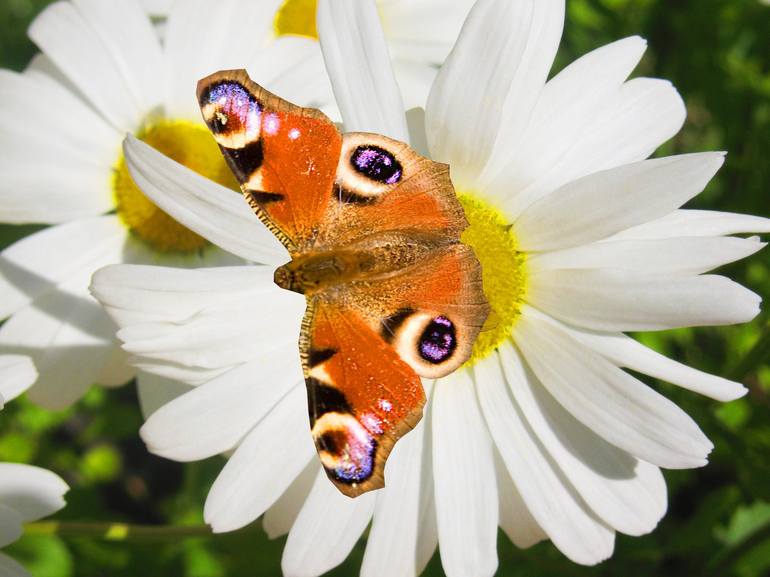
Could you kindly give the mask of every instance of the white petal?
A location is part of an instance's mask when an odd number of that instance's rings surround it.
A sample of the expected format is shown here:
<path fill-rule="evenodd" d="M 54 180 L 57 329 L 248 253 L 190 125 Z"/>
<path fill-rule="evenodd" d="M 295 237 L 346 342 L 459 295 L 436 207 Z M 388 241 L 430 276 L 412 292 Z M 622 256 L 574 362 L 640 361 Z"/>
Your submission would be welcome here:
<path fill-rule="evenodd" d="M 100 385 L 106 387 L 117 387 L 125 384 L 136 376 L 136 371 L 129 363 L 129 356 L 120 347 L 116 338 L 114 338 L 111 353 L 96 378 L 95 382 Z"/>
<path fill-rule="evenodd" d="M 526 299 L 533 305 L 564 322 L 592 329 L 605 331 L 658 330 L 690 326 L 704 326 L 742 323 L 753 319 L 759 312 L 760 297 L 726 277 L 711 275 L 689 277 L 658 275 L 619 269 L 578 269 L 544 271 L 531 277 Z"/>
<path fill-rule="evenodd" d="M 378 492 L 375 510 L 361 569 L 361 577 L 388 577 L 395 575 L 402 577 L 414 577 L 418 576 L 417 542 L 426 522 L 427 504 L 433 499 L 427 497 L 433 490 L 433 483 L 430 452 L 425 450 L 426 425 L 424 418 L 417 426 L 397 443 L 388 459 L 385 472 L 386 487 Z M 426 397 L 431 393 L 426 390 Z"/>
<path fill-rule="evenodd" d="M 28 355 L 32 357 L 39 374 L 38 380 L 28 393 L 31 400 L 51 410 L 63 409 L 73 403 L 94 383 L 111 356 L 115 344 L 112 337 L 115 331 L 114 324 L 94 300 L 78 284 L 88 282 L 84 279 L 76 279 L 75 283 L 67 285 L 38 299 L 31 305 L 14 314 L 0 329 L 0 343 L 5 351 Z"/>
<path fill-rule="evenodd" d="M 528 548 L 548 538 L 546 534 L 531 514 L 526 504 L 507 471 L 499 451 L 495 450 L 495 466 L 498 491 L 500 502 L 500 526 L 515 546 L 523 549 Z M 479 386 L 485 386 L 482 382 Z"/>
<path fill-rule="evenodd" d="M 186 0 L 173 3 L 167 22 L 165 34 L 165 78 L 168 86 L 165 98 L 167 111 L 175 116 L 200 121 L 201 117 L 195 94 L 197 81 L 219 70 L 246 68 L 253 55 L 266 47 L 272 33 L 273 21 L 281 0 L 218 0 L 215 9 L 205 0 Z M 254 77 L 261 85 L 263 80 Z"/>
<path fill-rule="evenodd" d="M 531 373 L 525 370 L 512 345 L 508 343 L 501 346 L 500 353 L 507 380 L 515 399 L 536 436 L 586 503 L 600 518 L 617 531 L 632 535 L 641 535 L 652 531 L 666 511 L 666 486 L 662 475 L 657 467 L 636 459 L 627 453 L 611 445 L 576 420 L 553 399 Z"/>
<path fill-rule="evenodd" d="M 123 131 L 135 130 L 143 118 L 161 99 L 161 48 L 156 34 L 149 19 L 137 3 L 99 0 L 79 0 L 75 2 L 58 2 L 47 7 L 30 26 L 29 36 L 114 126 Z"/>
<path fill-rule="evenodd" d="M 602 333 L 577 330 L 562 324 L 562 328 L 577 340 L 606 357 L 615 364 L 677 385 L 723 402 L 734 400 L 746 394 L 747 390 L 742 384 L 700 371 L 678 362 L 652 350 L 633 339 L 620 333 Z"/>
<path fill-rule="evenodd" d="M 284 99 L 301 106 L 315 108 L 326 108 L 334 104 L 334 97 L 321 52 L 319 43 L 313 39 L 300 37 L 282 36 L 274 40 L 267 48 L 260 50 L 247 66 L 251 78 L 258 79 L 259 84 Z M 339 117 L 338 113 L 334 116 Z"/>
<path fill-rule="evenodd" d="M 0 547 L 3 547 L 19 539 L 22 534 L 22 518 L 14 509 L 0 502 Z M 3 557 L 0 557 L 1 562 Z"/>
<path fill-rule="evenodd" d="M 443 0 L 392 0 L 384 2 L 380 2 L 378 6 L 384 31 L 391 51 L 395 58 L 418 63 L 442 64 L 446 58 L 459 34 L 464 21 L 473 4 L 473 0 L 456 0 L 450 3 Z"/>
<path fill-rule="evenodd" d="M 393 60 L 393 67 L 398 85 L 403 98 L 403 104 L 408 115 L 408 111 L 418 107 L 424 109 L 432 85 L 438 72 L 437 68 L 418 63 L 402 60 Z M 407 124 L 409 124 L 409 120 L 407 115 Z M 410 144 L 414 147 L 413 143 Z"/>
<path fill-rule="evenodd" d="M 568 66 L 547 83 L 538 98 L 526 130 L 515 133 L 505 131 L 498 140 L 490 160 L 481 178 L 486 187 L 500 189 L 506 196 L 520 193 L 533 181 L 545 176 L 551 166 L 567 155 L 586 128 L 596 121 L 598 113 L 605 111 L 608 101 L 616 97 L 620 87 L 640 60 L 646 48 L 646 42 L 638 37 L 630 37 L 599 48 L 583 56 Z"/>
<path fill-rule="evenodd" d="M 139 399 L 142 415 L 147 419 L 159 409 L 175 399 L 180 397 L 190 391 L 191 387 L 189 384 L 173 379 L 163 377 L 140 370 L 136 377 L 137 381 L 137 392 Z"/>
<path fill-rule="evenodd" d="M 286 262 L 286 253 L 280 243 L 260 221 L 240 194 L 211 181 L 167 157 L 150 146 L 129 135 L 124 143 L 125 154 L 130 172 L 135 182 L 156 205 L 186 227 L 202 236 L 214 244 L 247 260 L 273 264 Z"/>
<path fill-rule="evenodd" d="M 132 366 L 138 370 L 166 379 L 174 380 L 193 387 L 203 384 L 220 376 L 230 370 L 230 367 L 222 367 L 215 369 L 203 369 L 199 367 L 189 367 L 168 361 L 162 361 L 155 359 L 144 359 L 140 357 L 132 357 L 130 360 Z"/>
<path fill-rule="evenodd" d="M 716 236 L 754 232 L 759 233 L 770 232 L 770 219 L 752 215 L 729 213 L 713 211 L 689 210 L 678 210 L 659 219 L 633 227 L 619 233 L 608 240 L 639 240 L 669 238 L 675 237 Z"/>
<path fill-rule="evenodd" d="M 432 418 L 434 482 L 440 551 L 443 569 L 449 577 L 494 575 L 498 565 L 496 545 L 499 506 L 495 478 L 492 442 L 478 407 L 471 377 L 467 370 L 460 370 L 437 382 L 433 395 Z"/>
<path fill-rule="evenodd" d="M 250 298 L 259 300 L 265 292 L 272 291 L 273 268 L 265 266 L 238 266 L 192 270 L 140 265 L 117 265 L 103 268 L 93 275 L 90 291 L 111 313 L 115 313 L 118 323 L 122 327 L 149 320 L 181 322 L 202 311 L 223 303 Z"/>
<path fill-rule="evenodd" d="M 273 539 L 288 534 L 296 519 L 306 498 L 311 490 L 320 467 L 320 462 L 316 457 L 311 457 L 310 461 L 302 472 L 294 479 L 286 490 L 265 513 L 263 517 L 263 527 L 269 538 Z"/>
<path fill-rule="evenodd" d="M 374 509 L 376 494 L 369 492 L 352 499 L 341 494 L 328 478 L 323 470 L 319 470 L 313 488 L 289 534 L 283 553 L 282 568 L 284 577 L 317 577 L 340 564 L 348 555 L 370 521 Z"/>
<path fill-rule="evenodd" d="M 206 383 L 197 387 L 157 410 L 147 421 L 140 432 L 150 451 L 158 455 L 180 461 L 199 460 L 232 449 L 256 423 L 260 421 L 296 383 L 303 381 L 296 349 L 277 350 L 271 363 L 256 361 L 241 365 Z"/>
<path fill-rule="evenodd" d="M 215 532 L 222 532 L 236 530 L 252 522 L 269 508 L 317 454 L 311 439 L 307 408 L 307 400 L 304 383 L 296 381 L 293 387 L 261 420 L 255 418 L 254 423 L 258 423 L 237 448 L 210 490 L 204 509 L 204 517 Z M 241 401 L 246 403 L 250 400 L 241 395 Z"/>
<path fill-rule="evenodd" d="M 0 553 L 0 573 L 5 577 L 30 577 L 29 573 L 18 563 L 6 555 Z M 0 542 L 2 542 L 2 538 L 0 536 Z M 1 526 L 2 521 L 0 521 Z"/>
<path fill-rule="evenodd" d="M 724 161 L 724 153 L 701 153 L 648 160 L 589 175 L 562 187 L 530 206 L 513 225 L 522 250 L 530 251 L 552 250 L 580 245 L 607 237 L 632 226 L 658 218 L 676 209 L 702 191 Z"/>
<path fill-rule="evenodd" d="M 0 356 L 0 409 L 3 402 L 7 403 L 21 394 L 25 391 L 34 383 L 37 378 L 37 372 L 31 359 L 28 357 L 20 355 L 6 355 L 4 354 Z"/>
<path fill-rule="evenodd" d="M 69 489 L 68 485 L 57 475 L 47 470 L 29 465 L 13 463 L 0 463 L 0 503 L 15 510 L 24 522 L 36 520 L 54 513 L 65 506 L 64 495 Z"/>
<path fill-rule="evenodd" d="M 525 128 L 554 58 L 562 31 L 564 15 L 564 0 L 478 0 L 471 11 L 456 44 L 434 83 L 426 109 L 426 130 L 433 159 L 451 164 L 453 181 L 459 189 L 469 189 L 489 159 L 500 130 L 507 134 L 517 134 Z"/>
<path fill-rule="evenodd" d="M 528 274 L 535 274 L 539 271 L 553 269 L 611 268 L 670 275 L 697 275 L 746 257 L 756 252 L 765 246 L 757 237 L 746 239 L 729 237 L 685 237 L 679 238 L 599 242 L 551 252 L 533 254 L 527 261 Z"/>
<path fill-rule="evenodd" d="M 681 97 L 669 82 L 657 79 L 637 78 L 623 84 L 598 103 L 597 108 L 574 118 L 579 127 L 573 138 L 564 135 L 574 130 L 574 125 L 556 127 L 555 132 L 543 134 L 536 128 L 541 119 L 533 120 L 530 126 L 534 134 L 522 138 L 522 147 L 513 151 L 515 158 L 487 186 L 500 197 L 510 199 L 501 205 L 503 211 L 515 218 L 533 202 L 567 183 L 589 174 L 645 159 L 659 146 L 678 132 L 684 122 L 686 111 Z M 561 98 L 569 98 L 569 94 L 592 94 L 590 84 L 558 92 Z M 558 110 L 544 110 L 542 114 L 560 119 Z"/>
<path fill-rule="evenodd" d="M 374 0 L 318 0 L 317 23 L 321 47 L 336 99 L 342 114 L 345 132 L 374 132 L 402 141 L 408 141 L 408 133 L 401 94 L 391 66 L 390 57 Z"/>
<path fill-rule="evenodd" d="M 561 405 L 581 422 L 607 441 L 641 459 L 665 468 L 690 468 L 703 466 L 713 446 L 690 417 L 670 401 L 590 349 L 571 338 L 542 315 L 527 306 L 513 330 L 515 341 L 532 370 L 547 389 Z"/>
<path fill-rule="evenodd" d="M 587 565 L 593 565 L 609 557 L 612 553 L 614 545 L 614 532 L 590 512 L 556 465 L 546 453 L 522 415 L 521 410 L 515 403 L 505 382 L 497 354 L 493 355 L 474 366 L 477 394 L 485 419 L 509 474 L 532 516 L 558 549 L 574 562 Z"/>
<path fill-rule="evenodd" d="M 110 185 L 113 167 L 119 155 L 120 134 L 109 126 L 83 102 L 51 78 L 42 74 L 19 74 L 2 69 L 0 73 L 0 96 L 4 104 L 0 112 L 0 170 L 4 176 L 0 188 L 0 219 L 12 223 L 41 222 L 52 223 L 99 214 L 110 210 L 114 204 Z"/>
<path fill-rule="evenodd" d="M 0 253 L 0 318 L 5 318 L 74 276 L 84 276 L 106 264 L 120 261 L 120 253 L 128 232 L 114 216 L 101 216 L 72 222 L 47 228 L 21 239 Z"/>

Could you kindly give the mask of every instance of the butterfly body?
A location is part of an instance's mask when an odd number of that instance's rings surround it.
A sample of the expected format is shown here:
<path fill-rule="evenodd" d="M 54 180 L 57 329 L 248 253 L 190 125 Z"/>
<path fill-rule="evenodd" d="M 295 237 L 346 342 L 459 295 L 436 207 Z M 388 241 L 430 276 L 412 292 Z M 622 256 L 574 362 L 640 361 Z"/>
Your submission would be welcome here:
<path fill-rule="evenodd" d="M 330 479 L 344 493 L 352 497 L 384 485 L 384 464 L 395 442 L 420 420 L 425 399 L 420 379 L 443 377 L 466 361 L 489 310 L 481 285 L 481 268 L 471 249 L 459 241 L 467 222 L 449 179 L 448 167 L 417 155 L 408 145 L 380 135 L 363 133 L 340 134 L 332 122 L 318 110 L 298 108 L 261 88 L 240 71 L 221 71 L 199 82 L 198 97 L 204 117 L 254 211 L 286 247 L 292 260 L 275 270 L 276 285 L 305 295 L 307 306 L 298 345 L 308 392 L 311 431 L 322 463 Z"/>

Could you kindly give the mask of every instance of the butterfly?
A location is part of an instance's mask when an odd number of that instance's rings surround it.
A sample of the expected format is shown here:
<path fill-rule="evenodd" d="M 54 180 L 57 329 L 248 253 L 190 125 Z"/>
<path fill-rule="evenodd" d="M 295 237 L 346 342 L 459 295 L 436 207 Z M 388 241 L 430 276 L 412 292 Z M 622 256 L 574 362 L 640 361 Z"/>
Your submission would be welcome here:
<path fill-rule="evenodd" d="M 449 167 L 422 157 L 406 144 L 375 133 L 340 133 L 333 122 L 319 110 L 295 106 L 254 83 L 243 69 L 218 72 L 198 82 L 197 95 L 203 116 L 253 211 L 287 248 L 292 260 L 274 271 L 276 285 L 305 295 L 307 304 L 299 339 L 299 351 L 306 383 L 312 436 L 326 474 L 342 493 L 352 497 L 384 486 L 384 464 L 396 441 L 420 421 L 426 397 L 419 377 L 436 378 L 447 375 L 465 362 L 490 310 L 482 289 L 481 267 L 472 249 L 459 240 L 468 224 L 449 177 Z"/>

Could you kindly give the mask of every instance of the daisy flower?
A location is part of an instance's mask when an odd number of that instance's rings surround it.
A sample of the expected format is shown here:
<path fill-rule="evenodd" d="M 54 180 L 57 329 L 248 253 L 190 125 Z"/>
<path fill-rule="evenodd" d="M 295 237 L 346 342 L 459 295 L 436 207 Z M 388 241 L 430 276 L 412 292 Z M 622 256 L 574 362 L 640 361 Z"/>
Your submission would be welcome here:
<path fill-rule="evenodd" d="M 0 117 L 0 144 L 3 179 L 0 188 L 0 220 L 11 223 L 41 223 L 53 225 L 16 243 L 0 253 L 0 319 L 9 317 L 0 330 L 0 350 L 33 357 L 40 377 L 29 393 L 32 399 L 52 409 L 63 408 L 79 398 L 93 382 L 108 386 L 124 384 L 133 374 L 114 338 L 115 326 L 86 291 L 92 272 L 106 264 L 124 262 L 163 263 L 176 266 L 204 266 L 238 261 L 169 217 L 142 194 L 130 178 L 120 145 L 127 132 L 210 179 L 235 188 L 235 183 L 198 112 L 194 89 L 197 78 L 215 68 L 248 67 L 277 92 L 286 92 L 307 105 L 322 106 L 332 100 L 317 41 L 295 37 L 276 38 L 272 23 L 280 1 L 224 0 L 212 11 L 209 3 L 192 0 L 175 3 L 168 16 L 162 46 L 148 16 L 136 0 L 77 0 L 51 4 L 33 21 L 28 34 L 42 52 L 23 73 L 0 70 L 0 92 L 4 102 Z M 264 236 L 252 229 L 244 232 L 244 240 Z"/>
<path fill-rule="evenodd" d="M 57 511 L 65 505 L 63 496 L 69 489 L 65 482 L 52 472 L 30 465 L 11 463 L 0 463 L 0 549 L 20 538 L 23 530 L 22 523 L 40 519 Z M 0 410 L 4 402 L 19 394 L 34 382 L 36 375 L 33 365 L 28 358 L 13 356 L 0 356 Z M 28 577 L 28 573 L 16 561 L 0 552 L 0 574 L 4 577 Z"/>
<path fill-rule="evenodd" d="M 449 577 L 488 576 L 496 572 L 498 526 L 521 548 L 547 538 L 577 564 L 595 564 L 611 555 L 616 532 L 639 536 L 652 530 L 666 511 L 666 488 L 660 469 L 702 467 L 713 445 L 681 409 L 624 369 L 658 378 L 724 402 L 744 395 L 744 386 L 678 363 L 644 347 L 624 332 L 746 322 L 758 314 L 759 297 L 725 277 L 703 273 L 754 253 L 763 246 L 758 239 L 726 236 L 737 233 L 770 231 L 770 219 L 680 208 L 703 190 L 724 161 L 722 152 L 647 159 L 682 127 L 686 108 L 669 82 L 646 78 L 628 79 L 646 48 L 639 37 L 626 38 L 587 54 L 548 80 L 564 22 L 564 0 L 478 0 L 432 88 L 421 124 L 417 115 L 408 127 L 396 92 L 383 35 L 372 18 L 373 2 L 320 1 L 318 23 L 326 63 L 347 130 L 369 130 L 407 141 L 436 160 L 447 162 L 470 225 L 462 239 L 474 248 L 482 266 L 484 289 L 493 311 L 467 365 L 446 378 L 424 383 L 429 400 L 421 423 L 396 444 L 385 469 L 386 488 L 350 500 L 337 492 L 321 469 L 311 439 L 296 342 L 305 301 L 272 285 L 274 267 L 289 259 L 276 240 L 270 242 L 271 259 L 257 265 L 186 271 L 142 266 L 111 266 L 95 274 L 91 290 L 122 328 L 118 334 L 138 367 L 198 386 L 153 413 L 141 433 L 153 453 L 186 462 L 226 452 L 232 453 L 208 495 L 203 515 L 217 532 L 238 529 L 264 514 L 263 524 L 270 537 L 288 533 L 282 568 L 288 577 L 317 576 L 339 564 L 370 525 L 361 575 L 418 575 L 439 544 L 443 568 Z M 247 220 L 260 227 L 244 202 L 239 213 L 217 208 L 231 193 L 129 138 L 125 146 L 131 172 L 146 194 L 184 224 L 246 259 L 238 232 Z M 355 5 L 364 6 L 354 27 L 344 15 Z"/>

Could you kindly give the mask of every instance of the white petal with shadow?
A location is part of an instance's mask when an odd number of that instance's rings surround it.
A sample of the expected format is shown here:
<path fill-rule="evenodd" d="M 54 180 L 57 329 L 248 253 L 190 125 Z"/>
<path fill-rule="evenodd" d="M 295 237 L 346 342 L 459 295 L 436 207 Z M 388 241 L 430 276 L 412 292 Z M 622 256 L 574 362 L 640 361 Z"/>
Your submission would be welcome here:
<path fill-rule="evenodd" d="M 430 94 L 426 108 L 426 131 L 433 159 L 452 165 L 452 178 L 459 189 L 470 189 L 489 159 L 498 139 L 506 140 L 507 135 L 517 135 L 528 125 L 531 112 L 543 87 L 559 43 L 564 20 L 564 0 L 524 0 L 513 2 L 506 0 L 479 0 L 471 10 L 453 50 L 440 70 Z"/>
<path fill-rule="evenodd" d="M 602 333 L 576 329 L 562 324 L 561 328 L 577 340 L 604 356 L 617 365 L 657 378 L 723 402 L 734 400 L 746 394 L 747 390 L 742 384 L 714 375 L 703 372 L 673 360 L 645 346 L 634 339 L 621 333 Z"/>
<path fill-rule="evenodd" d="M 263 528 L 271 540 L 288 534 L 313 486 L 316 477 L 321 466 L 317 458 L 311 457 L 310 461 L 303 470 L 289 485 L 282 495 L 268 508 L 263 517 Z"/>
<path fill-rule="evenodd" d="M 173 3 L 168 17 L 165 34 L 164 66 L 167 92 L 164 96 L 166 111 L 173 116 L 200 121 L 201 115 L 195 96 L 195 88 L 198 80 L 220 70 L 245 68 L 254 55 L 267 48 L 273 33 L 273 20 L 282 0 L 217 0 L 215 7 L 207 0 L 185 0 Z M 273 54 L 280 64 L 290 65 L 291 61 L 280 61 L 280 54 Z M 256 82 L 264 83 L 259 77 L 253 77 Z"/>
<path fill-rule="evenodd" d="M 352 499 L 342 494 L 331 482 L 323 470 L 319 470 L 314 485 L 297 518 L 290 532 L 283 552 L 282 567 L 284 577 L 317 577 L 337 566 L 346 559 L 371 519 L 375 504 L 376 494 L 369 492 Z"/>
<path fill-rule="evenodd" d="M 215 532 L 222 532 L 236 530 L 254 521 L 270 507 L 316 455 L 310 432 L 304 383 L 300 380 L 296 382 L 284 397 L 260 419 L 255 419 L 256 426 L 245 436 L 212 486 L 205 504 L 204 517 Z M 241 402 L 249 402 L 243 396 Z"/>
<path fill-rule="evenodd" d="M 267 415 L 295 384 L 303 380 L 295 346 L 276 351 L 272 362 L 266 364 L 260 361 L 245 363 L 195 388 L 160 408 L 147 421 L 139 432 L 151 451 L 158 455 L 180 461 L 191 461 L 206 458 L 233 448 L 255 424 Z"/>
<path fill-rule="evenodd" d="M 111 215 L 84 219 L 44 229 L 19 240 L 0 253 L 0 318 L 4 318 L 76 276 L 86 276 L 98 268 L 112 262 L 119 262 L 121 250 L 128 232 L 118 221 L 117 217 Z"/>
<path fill-rule="evenodd" d="M 465 19 L 474 2 L 470 0 L 456 0 L 450 3 L 443 0 L 391 0 L 378 5 L 383 27 L 391 53 L 395 59 L 440 65 L 444 62 L 460 32 Z"/>
<path fill-rule="evenodd" d="M 22 517 L 12 508 L 0 502 L 0 547 L 4 547 L 9 544 L 19 539 L 22 535 Z M 0 557 L 1 562 L 3 557 Z"/>
<path fill-rule="evenodd" d="M 638 240 L 617 240 L 595 243 L 554 251 L 534 254 L 528 257 L 527 264 L 529 274 L 536 274 L 540 271 L 558 269 L 610 268 L 669 275 L 697 275 L 749 256 L 765 246 L 757 237 L 746 239 L 731 237 L 683 237 L 677 238 Z"/>
<path fill-rule="evenodd" d="M 180 397 L 190 391 L 191 385 L 181 381 L 164 377 L 143 371 L 139 371 L 136 377 L 137 383 L 137 393 L 139 400 L 140 408 L 145 419 L 147 419 L 159 409 L 175 399 Z"/>
<path fill-rule="evenodd" d="M 562 186 L 587 175 L 646 159 L 659 146 L 677 133 L 683 124 L 686 114 L 684 104 L 676 89 L 667 81 L 647 78 L 635 78 L 621 85 L 601 102 L 596 110 L 577 120 L 586 123 L 573 139 L 565 138 L 557 131 L 543 143 L 537 139 L 531 145 L 534 152 L 543 147 L 542 160 L 528 156 L 530 165 L 520 165 L 518 158 L 487 185 L 500 198 L 507 199 L 501 204 L 503 211 L 515 218 L 534 202 Z M 590 93 L 590 88 L 584 85 L 571 91 L 560 92 L 561 97 L 574 93 Z M 544 112 L 559 119 L 558 109 Z M 530 149 L 530 143 L 522 138 L 524 148 Z M 538 135 L 536 122 L 532 120 L 532 129 Z M 550 149 L 562 152 L 559 157 L 551 153 Z"/>
<path fill-rule="evenodd" d="M 666 488 L 664 479 L 658 468 L 635 458 L 605 441 L 579 422 L 555 401 L 531 373 L 523 367 L 518 354 L 509 342 L 500 347 L 500 354 L 508 384 L 516 401 L 534 433 L 570 482 L 590 508 L 611 527 L 620 532 L 632 535 L 641 535 L 652 531 L 666 511 Z"/>
<path fill-rule="evenodd" d="M 104 117 L 122 132 L 136 130 L 145 115 L 162 101 L 162 71 L 161 67 L 162 53 L 158 38 L 148 17 L 136 2 L 126 2 L 98 0 L 78 0 L 74 2 L 58 2 L 47 7 L 33 22 L 29 29 L 29 36 L 56 65 L 81 91 Z"/>
<path fill-rule="evenodd" d="M 678 208 L 701 192 L 724 162 L 724 153 L 698 153 L 643 161 L 592 174 L 565 185 L 539 200 L 524 211 L 513 225 L 522 250 L 529 251 L 551 250 L 576 246 L 605 238 L 630 227 L 661 217 Z"/>
<path fill-rule="evenodd" d="M 13 509 L 24 522 L 33 521 L 52 514 L 65 506 L 64 496 L 69 490 L 68 485 L 57 475 L 50 471 L 41 468 L 19 463 L 0 463 L 0 504 Z"/>
<path fill-rule="evenodd" d="M 495 467 L 500 505 L 500 527 L 515 546 L 524 549 L 528 548 L 549 537 L 546 534 L 531 514 L 508 472 L 498 450 L 495 450 Z"/>
<path fill-rule="evenodd" d="M 508 472 L 531 515 L 560 551 L 574 562 L 586 565 L 593 565 L 609 557 L 614 549 L 614 532 L 590 511 L 547 453 L 526 421 L 520 408 L 515 403 L 506 383 L 498 357 L 496 353 L 474 365 L 477 394 L 484 417 Z"/>
<path fill-rule="evenodd" d="M 417 547 L 418 538 L 426 523 L 425 514 L 430 510 L 428 505 L 432 500 L 433 485 L 430 451 L 426 451 L 426 417 L 397 443 L 387 461 L 385 472 L 385 488 L 377 492 L 376 506 L 361 569 L 361 577 L 388 577 L 395 575 L 402 577 L 416 577 L 419 573 Z M 426 397 L 430 398 L 430 391 L 426 390 Z"/>
<path fill-rule="evenodd" d="M 408 133 L 401 94 L 392 69 L 389 53 L 374 0 L 318 0 L 317 25 L 322 52 L 346 132 L 374 132 L 401 141 L 408 141 Z"/>
<path fill-rule="evenodd" d="M 0 408 L 2 408 L 3 403 L 7 403 L 23 393 L 34 383 L 37 378 L 37 372 L 31 358 L 21 355 L 16 355 L 0 354 Z"/>
<path fill-rule="evenodd" d="M 440 551 L 443 569 L 449 577 L 460 577 L 468 575 L 489 576 L 494 575 L 498 564 L 497 553 L 498 499 L 495 478 L 492 442 L 477 403 L 473 381 L 468 371 L 461 369 L 438 381 L 433 394 L 432 429 L 434 484 Z"/>
<path fill-rule="evenodd" d="M 527 294 L 528 303 L 569 324 L 602 331 L 643 331 L 695 326 L 726 325 L 746 322 L 754 318 L 759 312 L 760 297 L 728 278 L 716 275 L 682 276 L 661 275 L 620 269 L 560 269 L 540 272 L 531 276 Z"/>
<path fill-rule="evenodd" d="M 753 215 L 701 210 L 684 209 L 675 211 L 660 218 L 625 230 L 607 239 L 607 241 L 622 240 L 641 240 L 666 238 L 703 236 L 709 237 L 745 233 L 763 233 L 770 232 L 770 219 Z"/>
<path fill-rule="evenodd" d="M 576 341 L 541 314 L 526 306 L 513 331 L 515 342 L 529 366 L 551 395 L 572 415 L 608 442 L 647 462 L 666 468 L 693 468 L 705 465 L 713 446 L 693 420 L 675 404 L 589 348 Z"/>
<path fill-rule="evenodd" d="M 77 400 L 96 380 L 111 357 L 116 344 L 113 338 L 115 326 L 96 301 L 88 295 L 85 289 L 86 278 L 76 278 L 54 291 L 49 292 L 12 316 L 0 329 L 0 344 L 6 352 L 28 355 L 32 358 L 39 373 L 38 379 L 28 393 L 30 399 L 48 409 L 55 410 L 63 409 Z"/>
<path fill-rule="evenodd" d="M 155 204 L 181 224 L 218 246 L 247 260 L 271 264 L 281 264 L 287 260 L 286 251 L 275 237 L 259 220 L 240 194 L 213 182 L 165 156 L 150 146 L 129 135 L 124 142 L 125 153 L 130 173 L 138 186 Z"/>

